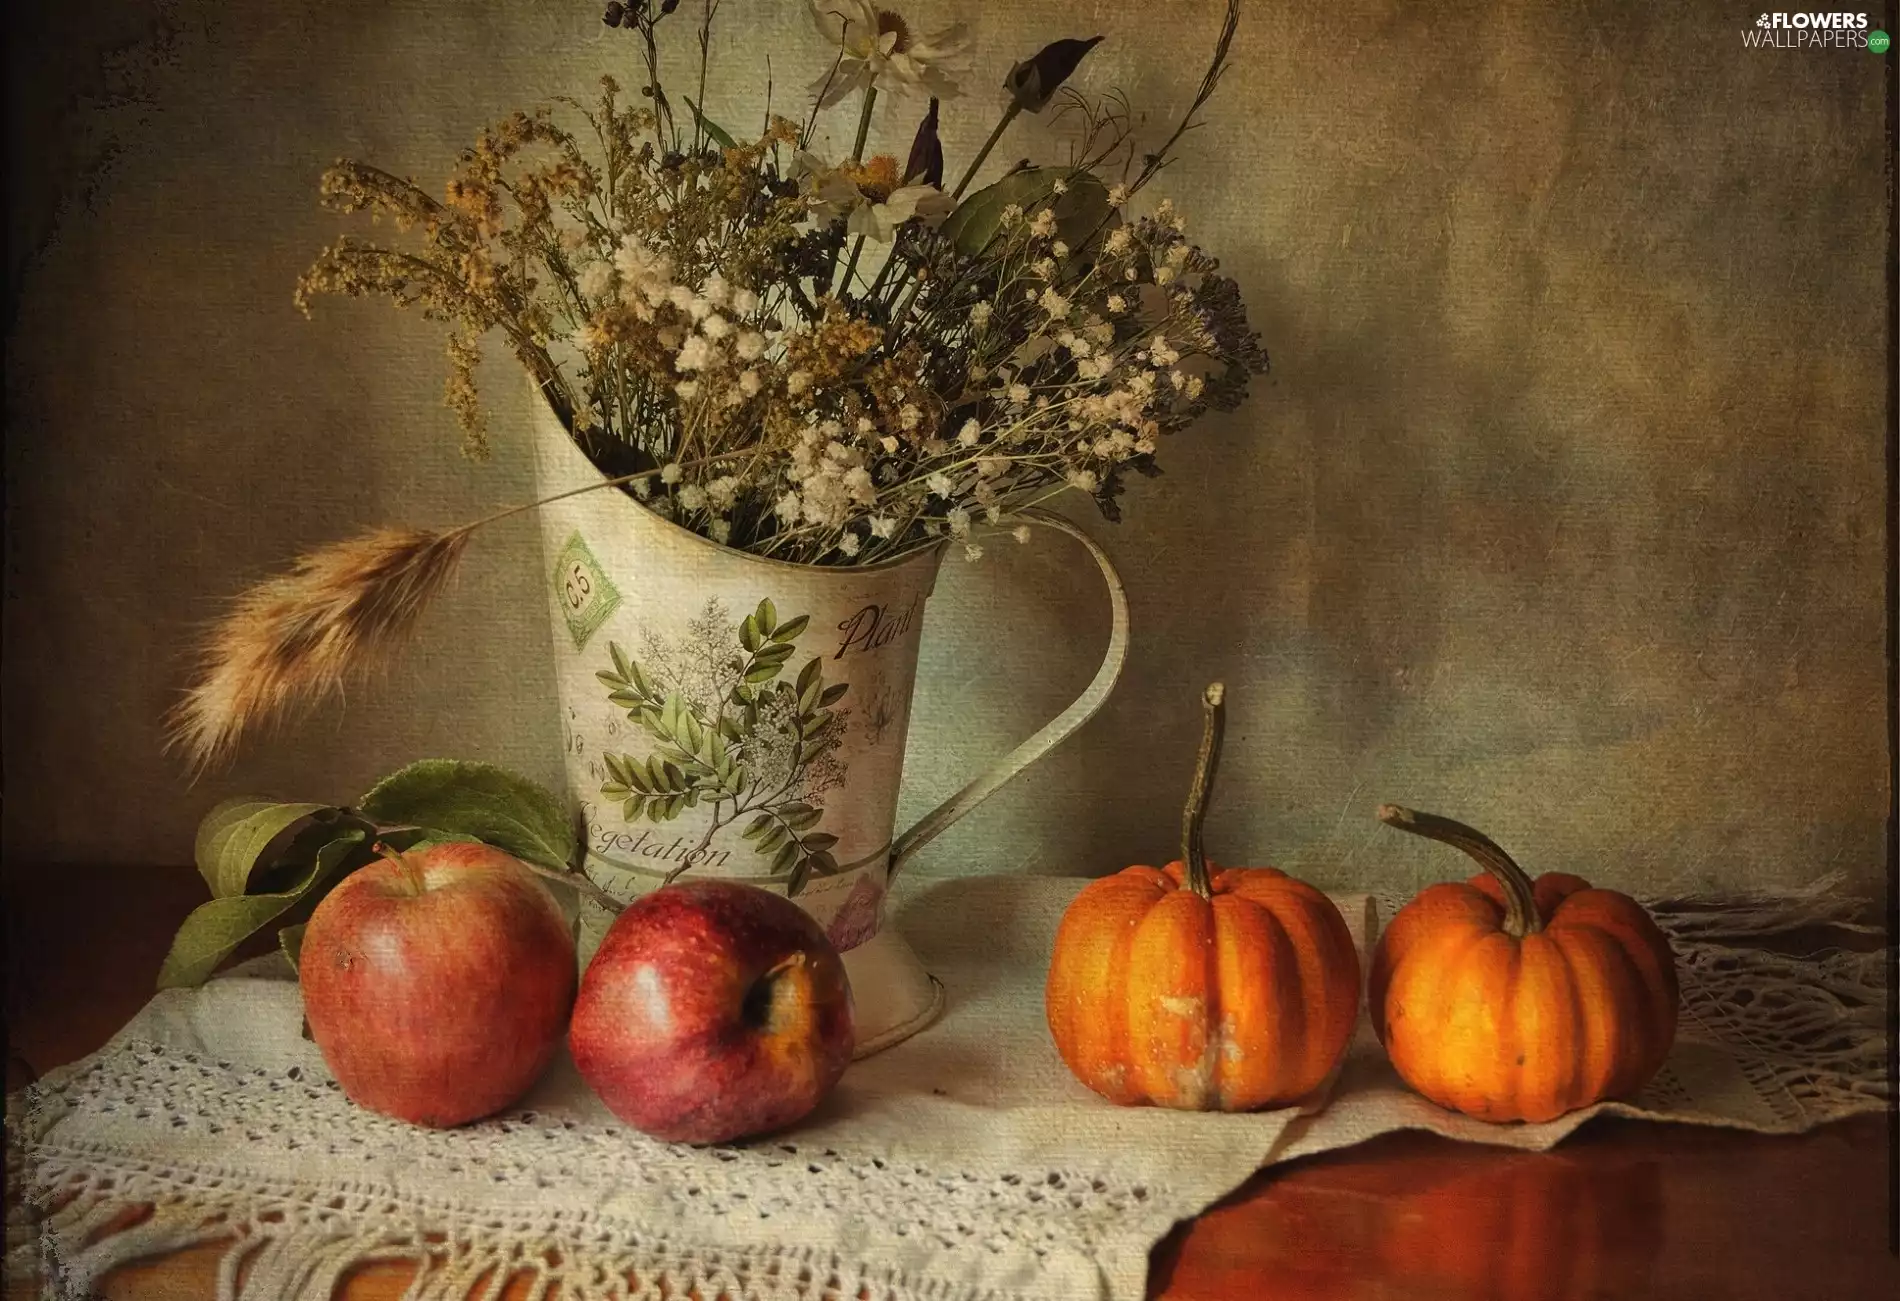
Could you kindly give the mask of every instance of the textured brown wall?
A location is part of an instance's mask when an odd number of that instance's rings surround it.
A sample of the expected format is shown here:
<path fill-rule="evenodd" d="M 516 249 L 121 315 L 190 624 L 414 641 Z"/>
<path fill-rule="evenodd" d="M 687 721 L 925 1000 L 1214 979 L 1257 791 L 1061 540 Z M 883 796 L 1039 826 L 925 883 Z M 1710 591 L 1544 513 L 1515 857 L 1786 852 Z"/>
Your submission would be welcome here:
<path fill-rule="evenodd" d="M 1217 857 L 1289 864 L 1327 885 L 1407 885 L 1455 864 L 1374 824 L 1374 805 L 1396 799 L 1479 822 L 1536 868 L 1589 871 L 1622 886 L 1794 884 L 1835 868 L 1876 889 L 1884 834 L 1882 58 L 1864 52 L 1745 50 L 1751 11 L 1737 4 L 1352 4 L 1248 3 L 1233 76 L 1165 186 L 1242 283 L 1276 365 L 1248 405 L 1164 447 L 1166 478 L 1131 489 L 1125 525 L 1090 524 L 1129 577 L 1136 641 L 1124 686 L 1082 735 L 925 852 L 919 870 L 1093 872 L 1170 855 L 1204 681 L 1231 683 L 1230 751 L 1209 832 Z M 43 242 L 24 273 L 8 348 L 7 859 L 182 860 L 202 809 L 237 789 L 339 800 L 423 753 L 490 758 L 552 780 L 557 771 L 540 560 L 528 523 L 495 529 L 412 653 L 381 680 L 193 788 L 158 750 L 157 716 L 183 680 L 186 635 L 235 585 L 372 521 L 451 522 L 525 496 L 530 477 L 511 362 L 490 368 L 497 456 L 486 468 L 459 461 L 432 327 L 378 304 L 328 303 L 307 323 L 289 305 L 293 279 L 339 224 L 314 205 L 315 175 L 336 154 L 362 156 L 433 183 L 480 124 L 632 62 L 586 0 L 493 6 L 363 0 L 246 5 L 117 3 L 20 19 L 38 43 L 15 42 L 12 235 Z M 1107 617 L 1080 554 L 1043 542 L 947 569 L 929 615 L 906 809 L 920 812 L 1063 704 L 1090 676 Z M 1086 78 L 1164 116 L 1188 96 L 1218 19 L 1218 3 L 980 6 L 937 7 L 977 18 L 988 79 L 1048 38 L 1106 31 Z M 735 66 L 769 50 L 783 106 L 822 59 L 794 0 L 730 0 L 719 53 Z M 952 169 L 992 120 L 987 95 L 946 106 Z M 760 111 L 758 88 L 728 74 L 709 102 L 732 121 Z M 1030 125 L 1008 147 L 1026 153 L 1047 130 Z"/>

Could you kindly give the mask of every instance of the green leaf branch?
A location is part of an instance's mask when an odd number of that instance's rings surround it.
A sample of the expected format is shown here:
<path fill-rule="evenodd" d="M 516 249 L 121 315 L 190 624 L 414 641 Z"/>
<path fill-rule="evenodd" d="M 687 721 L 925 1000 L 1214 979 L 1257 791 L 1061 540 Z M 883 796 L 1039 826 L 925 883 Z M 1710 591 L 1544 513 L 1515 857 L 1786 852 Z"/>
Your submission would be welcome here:
<path fill-rule="evenodd" d="M 619 803 L 626 821 L 670 822 L 687 808 L 710 807 L 711 817 L 696 850 L 664 878 L 669 883 L 691 867 L 718 831 L 750 813 L 755 816 L 743 834 L 770 863 L 769 874 L 787 877 L 788 893 L 796 895 L 813 874 L 836 873 L 835 835 L 815 830 L 823 811 L 795 797 L 811 761 L 837 744 L 838 718 L 831 708 L 847 693 L 848 683 L 825 684 L 821 657 L 810 657 L 793 683 L 782 677 L 810 620 L 802 614 L 781 623 L 774 603 L 767 597 L 739 623 L 735 683 L 707 714 L 674 691 L 665 690 L 616 642 L 608 646 L 612 667 L 596 672 L 609 697 L 656 742 L 646 757 L 607 752 L 601 794 Z M 761 780 L 765 753 L 775 741 L 791 743 L 780 770 Z M 774 739 L 765 720 L 773 708 L 786 720 L 792 734 Z"/>

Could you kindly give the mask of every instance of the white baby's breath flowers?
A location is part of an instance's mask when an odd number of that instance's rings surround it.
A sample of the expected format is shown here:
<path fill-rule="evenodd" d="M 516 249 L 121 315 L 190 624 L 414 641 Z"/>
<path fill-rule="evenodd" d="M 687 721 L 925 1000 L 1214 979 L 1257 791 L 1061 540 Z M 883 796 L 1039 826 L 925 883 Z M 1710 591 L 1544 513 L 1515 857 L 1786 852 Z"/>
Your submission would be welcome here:
<path fill-rule="evenodd" d="M 716 478 L 708 482 L 705 486 L 708 499 L 715 508 L 721 511 L 729 511 L 736 502 L 740 481 L 735 477 L 729 475 Z"/>
<path fill-rule="evenodd" d="M 789 374 L 786 379 L 786 387 L 789 394 L 796 396 L 802 394 L 810 387 L 812 377 L 808 371 L 798 370 Z"/>
<path fill-rule="evenodd" d="M 1108 311 L 1115 314 L 1121 314 L 1127 309 L 1126 299 L 1119 293 L 1108 295 L 1105 301 L 1105 305 Z"/>
<path fill-rule="evenodd" d="M 758 370 L 748 369 L 740 374 L 738 382 L 738 391 L 745 397 L 754 397 L 761 391 L 762 383 Z"/>
<path fill-rule="evenodd" d="M 1059 196 L 1067 193 L 1070 187 L 1065 179 L 1057 178 L 1052 184 L 1052 193 Z"/>
<path fill-rule="evenodd" d="M 1119 209 L 1126 204 L 1130 196 L 1128 185 L 1118 183 L 1110 187 L 1107 194 L 1107 201 L 1110 207 Z"/>
<path fill-rule="evenodd" d="M 614 289 L 615 271 L 610 262 L 596 261 L 590 263 L 582 269 L 577 278 L 577 286 L 582 296 L 592 302 L 608 297 Z"/>
<path fill-rule="evenodd" d="M 915 430 L 921 422 L 922 416 L 921 410 L 913 404 L 906 404 L 898 411 L 900 428 L 907 431 Z"/>
<path fill-rule="evenodd" d="M 972 324 L 979 327 L 986 325 L 991 318 L 992 312 L 991 305 L 985 301 L 981 301 L 972 305 L 969 312 L 969 318 Z"/>
<path fill-rule="evenodd" d="M 679 483 L 682 477 L 682 467 L 676 462 L 669 462 L 662 467 L 660 477 L 662 482 L 669 485 Z"/>
<path fill-rule="evenodd" d="M 1026 525 L 1016 525 L 1012 531 L 1012 535 L 1019 544 L 1027 544 L 1031 538 L 1031 529 Z"/>
<path fill-rule="evenodd" d="M 854 557 L 859 554 L 861 543 L 859 536 L 855 532 L 847 531 L 839 538 L 838 547 L 839 552 L 847 557 Z"/>
<path fill-rule="evenodd" d="M 957 440 L 963 447 L 976 447 L 981 435 L 981 425 L 976 419 L 972 418 L 965 421 L 959 430 Z"/>
<path fill-rule="evenodd" d="M 894 536 L 897 522 L 895 518 L 890 516 L 879 515 L 870 517 L 869 524 L 870 532 L 875 539 L 888 539 Z"/>
<path fill-rule="evenodd" d="M 1095 492 L 1099 485 L 1099 479 L 1094 472 L 1085 468 L 1071 469 L 1066 477 L 1070 485 L 1084 492 Z"/>
<path fill-rule="evenodd" d="M 717 348 L 702 335 L 694 334 L 685 340 L 675 358 L 675 368 L 682 372 L 687 372 L 710 369 L 716 365 Z"/>
<path fill-rule="evenodd" d="M 799 492 L 792 490 L 784 493 L 775 501 L 774 512 L 779 520 L 788 525 L 795 524 L 800 516 L 803 508 Z"/>
<path fill-rule="evenodd" d="M 704 508 L 707 503 L 707 494 L 702 486 L 695 484 L 688 484 L 680 488 L 677 494 L 678 502 L 683 509 L 690 510 L 698 510 Z"/>
<path fill-rule="evenodd" d="M 1013 225 L 1021 220 L 1023 216 L 1023 209 L 1020 204 L 1012 203 L 1005 205 L 1000 214 L 1000 224 L 1007 227 Z"/>
<path fill-rule="evenodd" d="M 929 475 L 926 481 L 926 485 L 932 493 L 947 500 L 954 496 L 954 486 L 948 475 L 942 471 L 937 471 Z"/>
<path fill-rule="evenodd" d="M 1055 234 L 1057 226 L 1056 218 L 1052 209 L 1046 207 L 1039 210 L 1032 222 L 1030 227 L 1032 234 L 1039 238 L 1047 238 Z"/>
<path fill-rule="evenodd" d="M 895 454 L 900 446 L 900 440 L 895 435 L 885 435 L 880 440 L 880 445 L 887 454 Z"/>
<path fill-rule="evenodd" d="M 698 381 L 689 379 L 677 382 L 674 386 L 674 392 L 681 401 L 689 402 L 698 396 L 700 386 Z"/>
<path fill-rule="evenodd" d="M 1007 392 L 1008 399 L 1014 404 L 1021 405 L 1030 402 L 1031 392 L 1027 385 L 1019 382 L 1009 385 Z"/>
<path fill-rule="evenodd" d="M 762 356 L 767 346 L 767 342 L 764 335 L 756 331 L 747 331 L 740 334 L 734 345 L 736 354 L 744 361 L 753 361 Z"/>
<path fill-rule="evenodd" d="M 1051 245 L 1051 255 L 1059 261 L 1068 258 L 1071 250 L 1066 242 L 1058 240 Z"/>
<path fill-rule="evenodd" d="M 723 339 L 732 332 L 732 325 L 722 316 L 714 312 L 708 315 L 700 322 L 699 329 L 707 337 L 716 341 Z"/>
<path fill-rule="evenodd" d="M 1117 256 L 1127 253 L 1132 245 L 1132 237 L 1128 228 L 1123 225 L 1110 232 L 1103 242 L 1103 248 L 1106 253 Z"/>
<path fill-rule="evenodd" d="M 958 506 L 950 509 L 945 515 L 945 523 L 952 538 L 961 539 L 968 536 L 970 528 L 970 515 L 968 509 Z"/>
<path fill-rule="evenodd" d="M 970 542 L 964 546 L 964 554 L 967 561 L 973 563 L 981 559 L 984 552 L 981 544 Z"/>
<path fill-rule="evenodd" d="M 1039 304 L 1052 320 L 1060 321 L 1066 319 L 1071 309 L 1071 300 L 1051 287 L 1045 289 L 1038 300 Z"/>
<path fill-rule="evenodd" d="M 722 273 L 715 269 L 700 285 L 699 294 L 716 308 L 725 307 L 730 301 L 731 287 Z"/>
<path fill-rule="evenodd" d="M 723 545 L 730 541 L 731 529 L 731 522 L 725 519 L 713 519 L 708 526 L 709 534 L 714 541 Z"/>

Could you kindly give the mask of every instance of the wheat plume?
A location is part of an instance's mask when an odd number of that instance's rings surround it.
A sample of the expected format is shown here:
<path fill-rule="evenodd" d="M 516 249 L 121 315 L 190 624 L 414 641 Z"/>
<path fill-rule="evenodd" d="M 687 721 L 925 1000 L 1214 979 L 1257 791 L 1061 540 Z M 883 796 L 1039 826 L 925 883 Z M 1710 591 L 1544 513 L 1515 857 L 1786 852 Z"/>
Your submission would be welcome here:
<path fill-rule="evenodd" d="M 208 629 L 199 647 L 199 676 L 167 718 L 168 747 L 182 751 L 197 772 L 229 756 L 242 736 L 264 721 L 314 704 L 396 647 L 413 628 L 419 615 L 455 573 L 473 526 L 444 531 L 383 527 L 300 556 L 288 570 L 237 595 L 225 616 Z"/>

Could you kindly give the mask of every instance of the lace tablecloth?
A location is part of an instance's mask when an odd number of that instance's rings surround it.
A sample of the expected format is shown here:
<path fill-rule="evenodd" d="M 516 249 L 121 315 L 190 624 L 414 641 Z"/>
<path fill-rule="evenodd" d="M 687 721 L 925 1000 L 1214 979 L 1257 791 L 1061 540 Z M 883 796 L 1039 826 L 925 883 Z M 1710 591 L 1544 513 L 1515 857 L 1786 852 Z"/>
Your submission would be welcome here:
<path fill-rule="evenodd" d="M 102 1051 L 38 1084 L 8 1108 L 10 1177 L 25 1178 L 39 1216 L 12 1251 L 12 1266 L 37 1265 L 74 1295 L 116 1264 L 205 1241 L 225 1241 L 221 1297 L 326 1298 L 345 1271 L 364 1261 L 405 1260 L 420 1266 L 408 1296 L 456 1301 L 524 1272 L 569 1300 L 727 1295 L 735 1301 L 1006 1301 L 1134 1301 L 1143 1295 L 1149 1251 L 1176 1221 L 1197 1214 L 1264 1165 L 1413 1126 L 1481 1142 L 1548 1148 L 1598 1110 L 1786 1133 L 1885 1104 L 1884 991 L 1881 953 L 1785 958 L 1729 943 L 1757 931 L 1835 918 L 1824 885 L 1801 897 L 1664 911 L 1683 973 L 1684 1013 L 1677 1049 L 1644 1096 L 1538 1125 L 1491 1125 L 1448 1114 L 1402 1089 L 1365 1028 L 1327 1097 L 1309 1108 L 1228 1117 L 1112 1107 L 1072 1080 L 1055 1055 L 1042 1019 L 1041 982 L 1056 923 L 1081 881 L 995 877 L 913 884 L 898 900 L 898 923 L 950 994 L 946 1018 L 919 1036 L 855 1065 L 817 1114 L 786 1135 L 710 1150 L 657 1143 L 613 1121 L 563 1059 L 516 1110 L 455 1132 L 424 1131 L 356 1109 L 339 1093 L 301 1027 L 297 987 L 278 958 L 247 964 L 195 991 L 161 993 Z M 1339 899 L 1364 944 L 1379 908 L 1355 895 Z M 154 1208 L 137 1225 L 101 1235 L 132 1205 Z"/>

